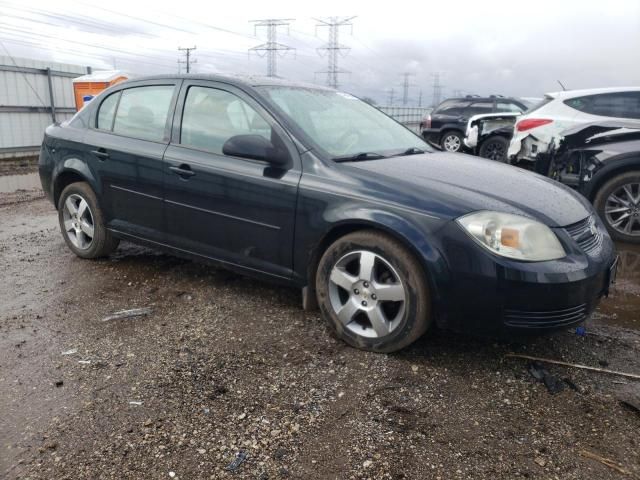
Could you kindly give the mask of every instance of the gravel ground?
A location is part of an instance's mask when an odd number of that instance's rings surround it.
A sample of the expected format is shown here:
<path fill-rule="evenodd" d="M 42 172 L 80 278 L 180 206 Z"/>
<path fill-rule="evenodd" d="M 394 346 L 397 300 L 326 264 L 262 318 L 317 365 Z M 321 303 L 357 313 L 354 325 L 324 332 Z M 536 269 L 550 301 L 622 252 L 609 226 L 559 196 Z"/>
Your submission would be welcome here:
<path fill-rule="evenodd" d="M 640 381 L 552 365 L 545 367 L 555 378 L 568 380 L 563 391 L 553 395 L 529 374 L 526 360 L 505 358 L 506 352 L 516 352 L 640 374 L 640 326 L 637 250 L 630 250 L 617 289 L 588 324 L 585 337 L 567 331 L 519 345 L 435 331 L 400 353 L 387 355 L 360 352 L 333 338 L 317 313 L 302 311 L 300 293 L 123 243 L 111 258 L 94 262 L 78 259 L 68 251 L 58 230 L 55 212 L 46 200 L 27 195 L 10 201 L 0 195 L 0 265 L 4 279 L 0 300 L 0 476 L 37 479 L 128 478 L 349 479 L 504 479 L 527 478 L 572 479 L 640 478 L 640 413 L 618 398 L 637 398 Z M 103 321 L 111 312 L 150 306 L 150 315 Z"/>

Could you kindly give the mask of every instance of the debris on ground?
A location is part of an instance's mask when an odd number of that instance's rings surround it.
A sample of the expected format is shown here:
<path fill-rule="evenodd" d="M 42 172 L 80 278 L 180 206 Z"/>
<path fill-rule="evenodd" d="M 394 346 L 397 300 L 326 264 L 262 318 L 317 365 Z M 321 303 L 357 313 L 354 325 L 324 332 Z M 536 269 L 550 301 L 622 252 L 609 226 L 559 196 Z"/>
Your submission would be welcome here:
<path fill-rule="evenodd" d="M 616 392 L 616 398 L 624 405 L 628 408 L 640 414 L 640 386 L 636 385 L 627 385 Z"/>
<path fill-rule="evenodd" d="M 59 388 L 60 387 L 62 387 L 64 383 L 63 380 L 58 380 L 54 382 L 54 385 Z"/>
<path fill-rule="evenodd" d="M 143 402 L 139 401 L 129 401 L 129 404 L 132 405 L 139 406 L 143 405 Z"/>
<path fill-rule="evenodd" d="M 623 468 L 615 461 L 586 450 L 582 450 L 578 453 L 583 457 L 595 460 L 612 469 L 622 474 L 628 476 L 632 473 Z"/>
<path fill-rule="evenodd" d="M 627 378 L 640 379 L 640 374 L 629 373 L 611 370 L 572 363 L 556 360 L 520 354 L 509 353 L 504 356 L 510 358 L 520 358 L 540 362 L 571 367 L 585 370 L 598 372 L 627 377 Z"/>
<path fill-rule="evenodd" d="M 545 384 L 546 387 L 551 394 L 555 394 L 559 393 L 564 390 L 565 386 L 564 382 L 551 374 L 547 370 L 543 368 L 541 362 L 532 362 L 529 366 L 528 370 L 531 375 L 537 380 Z"/>
<path fill-rule="evenodd" d="M 235 471 L 246 461 L 247 457 L 247 454 L 243 449 L 236 454 L 234 460 L 225 468 L 229 471 L 233 472 Z"/>
<path fill-rule="evenodd" d="M 103 322 L 119 319 L 129 318 L 148 315 L 152 313 L 151 307 L 145 307 L 141 308 L 138 308 L 118 311 L 102 319 Z"/>
<path fill-rule="evenodd" d="M 77 353 L 79 351 L 76 349 L 72 349 L 65 351 L 60 354 L 62 355 L 73 355 Z"/>

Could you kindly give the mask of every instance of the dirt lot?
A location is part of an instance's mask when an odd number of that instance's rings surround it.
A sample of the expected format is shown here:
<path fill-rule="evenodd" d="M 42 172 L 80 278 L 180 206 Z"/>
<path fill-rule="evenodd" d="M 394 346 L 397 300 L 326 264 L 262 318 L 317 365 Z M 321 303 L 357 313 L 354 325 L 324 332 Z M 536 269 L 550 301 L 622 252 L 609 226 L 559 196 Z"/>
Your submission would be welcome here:
<path fill-rule="evenodd" d="M 503 356 L 512 351 L 640 374 L 640 249 L 624 249 L 621 277 L 615 291 L 589 323 L 585 337 L 569 331 L 521 345 L 434 331 L 398 355 L 377 355 L 357 351 L 332 338 L 319 315 L 302 311 L 299 292 L 263 283 L 124 243 L 110 259 L 83 262 L 65 248 L 52 206 L 36 195 L 0 195 L 0 200 L 0 267 L 4 279 L 0 294 L 0 477 L 38 479 L 127 478 L 371 479 L 490 479 L 540 478 L 573 479 L 640 478 L 640 412 L 618 400 L 626 389 L 627 400 L 638 394 L 640 381 L 563 367 L 546 366 L 551 375 L 570 381 L 554 396 L 527 371 L 528 362 Z M 103 321 L 111 312 L 136 307 L 152 307 L 150 316 Z M 247 457 L 234 472 L 227 470 L 239 451 Z M 589 454 L 610 459 L 610 467 Z"/>

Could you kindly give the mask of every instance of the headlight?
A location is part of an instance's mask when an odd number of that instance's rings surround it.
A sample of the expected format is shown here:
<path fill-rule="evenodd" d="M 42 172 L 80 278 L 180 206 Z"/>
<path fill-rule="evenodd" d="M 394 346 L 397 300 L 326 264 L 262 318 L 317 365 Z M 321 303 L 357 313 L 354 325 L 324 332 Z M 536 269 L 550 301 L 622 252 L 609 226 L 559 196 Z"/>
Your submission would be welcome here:
<path fill-rule="evenodd" d="M 491 251 L 502 256 L 527 261 L 545 261 L 563 258 L 566 254 L 556 235 L 546 225 L 522 216 L 504 213 L 488 211 L 480 211 L 463 216 L 457 220 L 472 238 Z"/>

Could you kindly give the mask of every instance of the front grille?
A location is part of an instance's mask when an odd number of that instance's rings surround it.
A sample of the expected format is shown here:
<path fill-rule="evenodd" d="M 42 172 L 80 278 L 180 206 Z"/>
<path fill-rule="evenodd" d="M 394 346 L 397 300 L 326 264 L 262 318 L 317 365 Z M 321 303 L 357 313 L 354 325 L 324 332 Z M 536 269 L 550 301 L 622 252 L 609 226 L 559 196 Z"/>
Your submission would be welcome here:
<path fill-rule="evenodd" d="M 571 236 L 585 253 L 590 253 L 598 249 L 602 242 L 602 234 L 598 231 L 597 225 L 593 216 L 590 216 L 581 221 L 563 228 Z"/>
<path fill-rule="evenodd" d="M 558 310 L 536 311 L 528 311 L 513 309 L 504 309 L 504 323 L 508 326 L 522 328 L 541 328 L 560 327 L 583 321 L 587 315 L 587 304 L 582 304 L 577 306 Z"/>

